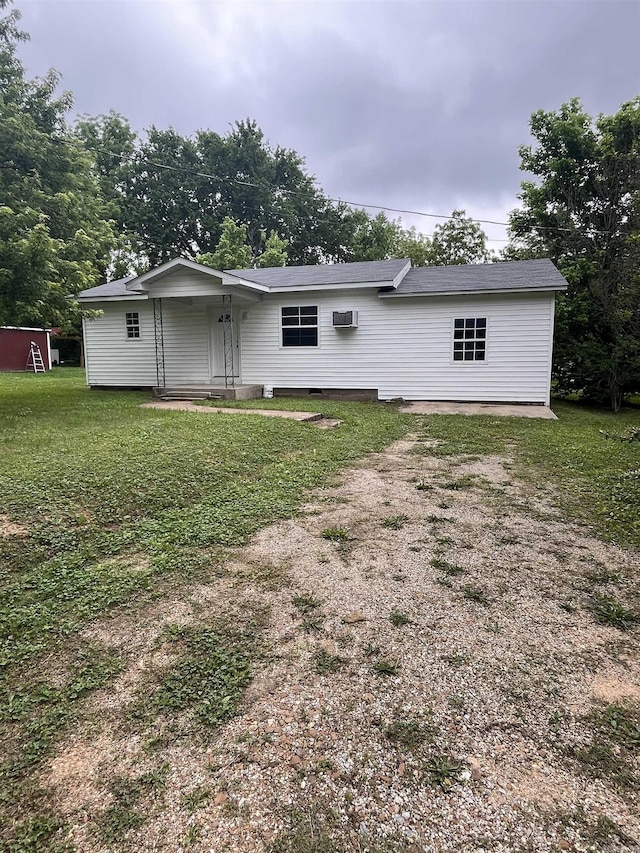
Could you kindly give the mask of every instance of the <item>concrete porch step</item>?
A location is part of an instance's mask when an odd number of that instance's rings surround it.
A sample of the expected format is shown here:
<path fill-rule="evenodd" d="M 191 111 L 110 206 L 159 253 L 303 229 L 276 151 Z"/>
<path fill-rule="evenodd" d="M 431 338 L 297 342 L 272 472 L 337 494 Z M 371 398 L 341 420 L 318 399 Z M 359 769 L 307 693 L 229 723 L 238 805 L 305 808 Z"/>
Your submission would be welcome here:
<path fill-rule="evenodd" d="M 206 393 L 194 391 L 190 392 L 180 392 L 174 391 L 172 392 L 164 392 L 154 396 L 163 401 L 174 400 L 191 401 L 196 400 L 219 399 L 223 399 L 218 395 L 214 395 Z"/>
<path fill-rule="evenodd" d="M 181 400 L 185 401 L 213 399 L 228 400 L 243 400 L 260 398 L 263 394 L 263 385 L 237 385 L 229 388 L 223 385 L 203 384 L 189 385 L 154 387 L 152 396 L 165 400 Z"/>

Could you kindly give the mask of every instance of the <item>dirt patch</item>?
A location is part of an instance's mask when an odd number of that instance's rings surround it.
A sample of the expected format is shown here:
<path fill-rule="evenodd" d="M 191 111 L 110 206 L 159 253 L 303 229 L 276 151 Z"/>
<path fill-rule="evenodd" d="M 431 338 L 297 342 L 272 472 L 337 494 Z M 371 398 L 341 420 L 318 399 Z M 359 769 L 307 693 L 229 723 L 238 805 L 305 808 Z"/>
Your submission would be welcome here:
<path fill-rule="evenodd" d="M 627 672 L 618 673 L 608 672 L 597 674 L 591 686 L 592 693 L 595 698 L 607 703 L 614 703 L 623 702 L 630 699 L 636 702 L 640 702 L 640 679 L 629 680 L 631 674 Z"/>
<path fill-rule="evenodd" d="M 0 514 L 0 538 L 6 538 L 14 536 L 21 537 L 28 535 L 28 529 L 26 526 L 13 522 L 6 516 Z"/>
<path fill-rule="evenodd" d="M 97 737 L 70 742 L 57 753 L 50 766 L 49 783 L 55 787 L 57 794 L 59 807 L 67 814 L 74 814 L 79 810 L 105 806 L 109 798 L 104 789 L 103 772 L 111 766 L 118 765 L 121 769 L 125 763 L 130 765 L 137 750 L 137 744 L 125 741 L 117 741 L 105 734 L 98 734 Z"/>
<path fill-rule="evenodd" d="M 392 840 L 411 850 L 557 850 L 561 840 L 580 850 L 591 849 L 581 821 L 569 817 L 578 802 L 594 823 L 604 817 L 639 842 L 640 822 L 628 795 L 605 777 L 595 778 L 569 757 L 568 744 L 586 742 L 584 715 L 604 702 L 639 699 L 640 669 L 630 636 L 595 622 L 587 607 L 593 566 L 604 567 L 609 576 L 633 579 L 638 555 L 599 542 L 584 529 L 564 523 L 542 493 L 532 493 L 510 475 L 507 458 L 445 459 L 416 452 L 424 443 L 405 440 L 345 471 L 336 485 L 311 493 L 305 515 L 261 530 L 245 548 L 230 549 L 225 582 L 194 586 L 186 600 L 155 604 L 147 613 L 103 622 L 90 636 L 128 650 L 132 662 L 114 688 L 89 701 L 87 729 L 75 732 L 53 758 L 47 780 L 56 790 L 79 847 L 88 853 L 103 850 L 90 826 L 99 793 L 108 798 L 104 775 L 127 774 L 151 761 L 141 744 L 155 732 L 126 733 L 126 701 L 150 671 L 170 664 L 167 650 L 157 642 L 163 625 L 172 619 L 194 625 L 218 612 L 240 619 L 244 608 L 271 612 L 263 638 L 264 653 L 254 661 L 255 674 L 239 715 L 221 729 L 193 732 L 183 720 L 170 719 L 160 727 L 163 743 L 153 760 L 167 770 L 161 802 L 127 841 L 140 851 L 190 849 L 256 853 L 287 848 L 300 816 L 325 828 L 340 850 L 379 849 Z M 77 802 L 69 792 L 82 783 L 83 766 L 88 788 Z M 632 849 L 614 834 L 607 850 Z"/>

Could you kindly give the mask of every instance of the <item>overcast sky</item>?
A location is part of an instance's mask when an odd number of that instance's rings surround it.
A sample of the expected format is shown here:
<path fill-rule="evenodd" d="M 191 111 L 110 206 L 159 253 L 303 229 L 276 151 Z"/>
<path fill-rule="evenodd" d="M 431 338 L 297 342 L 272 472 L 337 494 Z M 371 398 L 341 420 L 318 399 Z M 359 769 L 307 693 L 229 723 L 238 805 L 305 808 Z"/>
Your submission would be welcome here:
<path fill-rule="evenodd" d="M 448 0 L 444 2 L 397 0 L 304 0 L 247 2 L 232 0 L 16 0 L 31 40 L 20 52 L 31 76 L 55 67 L 63 76 L 63 85 L 74 92 L 78 113 L 121 112 L 140 131 L 153 124 L 189 135 L 202 127 L 224 133 L 235 119 L 254 117 L 272 143 L 297 149 L 327 194 L 348 200 L 440 213 L 462 206 L 475 217 L 502 219 L 515 204 L 520 180 L 518 146 L 528 141 L 528 118 L 536 108 L 554 109 L 567 99 L 578 95 L 590 113 L 610 112 L 640 92 L 640 0 Z M 404 221 L 430 233 L 436 220 L 404 216 Z M 504 229 L 486 227 L 491 237 L 504 237 Z"/>

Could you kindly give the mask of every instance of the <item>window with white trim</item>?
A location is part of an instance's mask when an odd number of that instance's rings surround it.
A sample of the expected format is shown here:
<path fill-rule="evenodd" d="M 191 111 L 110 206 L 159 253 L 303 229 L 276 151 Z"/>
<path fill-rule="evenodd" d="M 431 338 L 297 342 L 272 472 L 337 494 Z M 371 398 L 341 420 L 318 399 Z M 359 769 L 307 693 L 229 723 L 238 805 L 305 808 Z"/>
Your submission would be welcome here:
<path fill-rule="evenodd" d="M 301 306 L 299 307 L 282 307 L 281 311 L 282 347 L 318 347 L 318 306 Z"/>
<path fill-rule="evenodd" d="M 128 312 L 125 314 L 126 328 L 126 335 L 127 339 L 136 339 L 140 338 L 140 327 L 139 312 Z"/>
<path fill-rule="evenodd" d="M 459 318 L 454 320 L 453 345 L 453 361 L 485 361 L 486 355 L 487 318 Z"/>

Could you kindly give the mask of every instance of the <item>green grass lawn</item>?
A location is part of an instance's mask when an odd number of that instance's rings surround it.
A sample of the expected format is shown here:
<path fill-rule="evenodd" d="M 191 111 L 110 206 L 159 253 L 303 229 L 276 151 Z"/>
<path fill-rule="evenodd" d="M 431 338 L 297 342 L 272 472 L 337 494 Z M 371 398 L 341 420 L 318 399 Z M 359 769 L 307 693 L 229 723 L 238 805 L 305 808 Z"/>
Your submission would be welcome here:
<path fill-rule="evenodd" d="M 280 399 L 258 402 L 266 407 L 316 410 L 344 421 L 337 429 L 321 430 L 311 424 L 252 416 L 216 416 L 138 408 L 147 395 L 131 392 L 98 392 L 87 390 L 81 370 L 61 369 L 46 375 L 0 374 L 0 517 L 25 528 L 25 535 L 0 537 L 0 808 L 7 830 L 0 829 L 0 849 L 18 853 L 62 849 L 56 820 L 47 813 L 32 774 L 85 696 L 114 677 L 122 666 L 116 653 L 81 642 L 77 632 L 91 620 L 111 608 L 136 608 L 152 597 L 216 572 L 227 547 L 244 543 L 259 527 L 297 513 L 307 489 L 322 484 L 349 461 L 381 448 L 410 430 L 443 442 L 422 452 L 444 454 L 501 454 L 514 457 L 514 472 L 535 483 L 555 485 L 557 500 L 568 515 L 593 526 L 599 534 L 624 546 L 640 545 L 640 442 L 604 437 L 603 432 L 629 437 L 628 428 L 640 426 L 638 410 L 615 416 L 569 404 L 558 404 L 559 422 L 481 417 L 438 416 L 423 418 L 399 414 L 392 405 Z M 43 674 L 43 661 L 57 655 L 67 675 L 52 685 Z"/>

